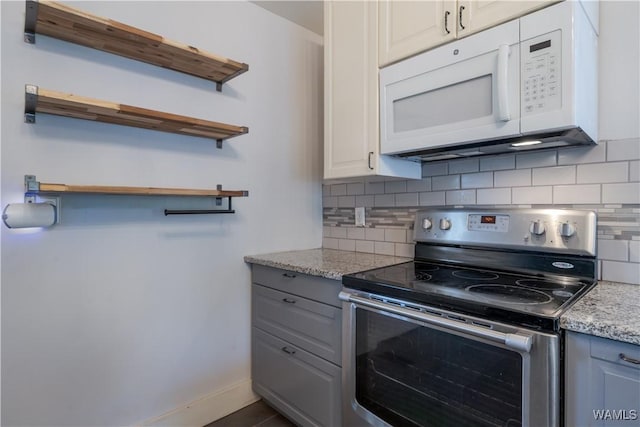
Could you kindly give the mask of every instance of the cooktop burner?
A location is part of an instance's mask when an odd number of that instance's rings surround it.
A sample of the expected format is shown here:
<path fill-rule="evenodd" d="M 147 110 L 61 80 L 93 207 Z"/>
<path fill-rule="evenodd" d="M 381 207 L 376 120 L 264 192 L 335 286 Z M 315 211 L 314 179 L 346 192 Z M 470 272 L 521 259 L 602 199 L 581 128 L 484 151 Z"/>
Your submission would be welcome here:
<path fill-rule="evenodd" d="M 453 276 L 463 279 L 485 280 L 489 280 L 498 279 L 499 275 L 491 272 L 470 270 L 457 270 L 452 272 Z"/>
<path fill-rule="evenodd" d="M 466 290 L 472 293 L 477 293 L 482 298 L 486 298 L 490 300 L 501 301 L 507 302 L 513 304 L 542 304 L 550 302 L 553 297 L 542 292 L 531 289 L 523 289 L 517 286 L 494 284 L 485 284 L 481 285 L 473 285 L 466 288 Z"/>

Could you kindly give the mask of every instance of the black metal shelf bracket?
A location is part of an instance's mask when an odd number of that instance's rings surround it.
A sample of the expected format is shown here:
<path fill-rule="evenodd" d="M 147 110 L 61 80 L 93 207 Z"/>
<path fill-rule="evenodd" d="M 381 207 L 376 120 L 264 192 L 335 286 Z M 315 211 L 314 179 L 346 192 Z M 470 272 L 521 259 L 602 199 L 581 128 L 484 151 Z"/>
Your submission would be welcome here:
<path fill-rule="evenodd" d="M 36 40 L 35 35 L 37 22 L 38 10 L 38 1 L 28 0 L 26 2 L 25 17 L 24 40 L 27 43 L 31 44 L 35 44 Z"/>
<path fill-rule="evenodd" d="M 35 123 L 36 119 L 36 110 L 38 99 L 38 87 L 34 85 L 28 84 L 25 87 L 25 106 L 24 117 L 25 123 Z"/>

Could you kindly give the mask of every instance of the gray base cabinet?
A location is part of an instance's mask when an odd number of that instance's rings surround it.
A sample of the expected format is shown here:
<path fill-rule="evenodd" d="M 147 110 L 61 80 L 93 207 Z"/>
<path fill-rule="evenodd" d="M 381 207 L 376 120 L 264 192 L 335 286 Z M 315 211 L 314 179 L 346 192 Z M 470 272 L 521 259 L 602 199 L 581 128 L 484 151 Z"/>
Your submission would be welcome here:
<path fill-rule="evenodd" d="M 566 345 L 565 426 L 603 427 L 616 426 L 640 426 L 640 346 L 568 331 Z"/>
<path fill-rule="evenodd" d="M 252 266 L 252 374 L 254 391 L 270 404 L 300 426 L 339 426 L 341 421 L 341 310 L 338 295 L 342 284 L 338 281 L 257 265 Z"/>

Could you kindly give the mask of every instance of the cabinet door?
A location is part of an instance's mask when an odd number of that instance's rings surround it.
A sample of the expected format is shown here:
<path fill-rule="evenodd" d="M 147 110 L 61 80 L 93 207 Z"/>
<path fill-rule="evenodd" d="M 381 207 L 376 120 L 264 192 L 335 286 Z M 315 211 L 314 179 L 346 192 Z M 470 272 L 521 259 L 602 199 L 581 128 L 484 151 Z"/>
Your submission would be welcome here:
<path fill-rule="evenodd" d="M 263 331 L 254 327 L 252 331 L 252 374 L 254 391 L 276 408 L 301 426 L 323 426 L 332 427 L 341 425 L 341 369 L 332 364 Z"/>
<path fill-rule="evenodd" d="M 640 365 L 634 362 L 640 361 L 640 346 L 576 333 L 568 333 L 567 348 L 566 393 L 566 426 L 603 427 L 640 425 Z"/>
<path fill-rule="evenodd" d="M 459 0 L 457 4 L 457 33 L 458 37 L 463 37 L 471 34 L 519 17 L 557 2 L 561 0 L 526 0 L 522 1 L 504 0 Z"/>
<path fill-rule="evenodd" d="M 325 81 L 325 179 L 370 175 L 374 174 L 374 158 L 378 153 L 378 101 L 376 40 L 377 11 L 375 2 L 357 1 L 338 2 L 334 1 L 324 2 Z"/>
<path fill-rule="evenodd" d="M 378 3 L 379 13 L 379 65 L 382 67 L 398 60 L 408 57 L 456 38 L 457 17 L 455 0 L 416 1 L 394 0 L 383 0 Z"/>
<path fill-rule="evenodd" d="M 380 175 L 385 176 L 417 179 L 421 179 L 421 168 L 418 163 L 393 157 L 379 155 L 377 28 L 377 3 L 373 1 L 326 1 L 324 5 L 325 111 L 324 179 L 331 179 Z"/>

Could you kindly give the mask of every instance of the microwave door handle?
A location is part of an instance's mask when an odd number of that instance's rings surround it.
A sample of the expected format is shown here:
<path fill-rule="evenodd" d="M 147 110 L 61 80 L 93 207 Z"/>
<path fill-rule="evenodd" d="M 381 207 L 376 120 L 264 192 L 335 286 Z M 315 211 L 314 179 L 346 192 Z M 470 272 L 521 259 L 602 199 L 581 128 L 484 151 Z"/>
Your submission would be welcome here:
<path fill-rule="evenodd" d="M 509 45 L 505 44 L 500 44 L 498 51 L 497 76 L 498 117 L 498 119 L 505 122 L 510 120 L 511 116 L 509 108 L 508 75 L 508 62 L 510 51 Z"/>

